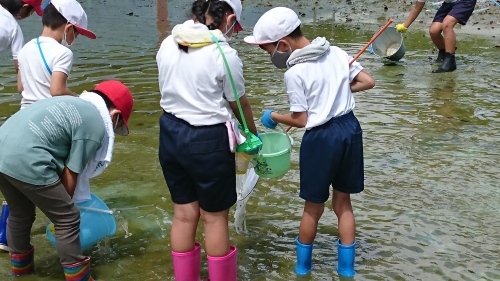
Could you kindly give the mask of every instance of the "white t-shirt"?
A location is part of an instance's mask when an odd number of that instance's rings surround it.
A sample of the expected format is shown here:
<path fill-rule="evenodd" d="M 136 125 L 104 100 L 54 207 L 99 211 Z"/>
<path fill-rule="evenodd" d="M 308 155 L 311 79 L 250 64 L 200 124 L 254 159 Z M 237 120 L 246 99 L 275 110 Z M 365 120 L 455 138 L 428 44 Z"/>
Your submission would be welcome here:
<path fill-rule="evenodd" d="M 363 68 L 356 60 L 349 68 L 349 62 L 352 58 L 346 52 L 335 46 L 331 46 L 329 51 L 317 60 L 297 64 L 286 71 L 284 77 L 286 90 L 289 96 L 290 104 L 290 111 L 295 112 L 303 112 L 307 111 L 308 115 L 307 123 L 305 128 L 310 129 L 316 127 L 325 123 L 332 118 L 344 115 L 353 110 L 355 106 L 355 102 L 350 88 L 350 84 Z"/>
<path fill-rule="evenodd" d="M 215 44 L 199 48 L 189 48 L 188 53 L 179 49 L 176 41 L 171 34 L 162 43 L 156 57 L 159 73 L 159 86 L 161 94 L 160 106 L 167 112 L 195 126 L 211 125 L 223 123 L 231 119 L 231 110 L 228 101 L 235 101 L 233 90 L 221 55 Z M 236 51 L 225 42 L 219 42 L 230 68 L 238 96 L 243 96 L 245 92 L 242 63 Z"/>
<path fill-rule="evenodd" d="M 18 54 L 19 71 L 23 88 L 21 106 L 23 108 L 36 101 L 46 98 L 52 97 L 50 91 L 51 75 L 46 66 L 43 59 L 37 41 L 36 37 L 25 44 L 25 45 Z M 62 45 L 54 39 L 49 37 L 39 37 L 40 47 L 48 67 L 53 72 L 62 72 L 69 76 L 72 67 L 73 59 L 73 54 L 70 49 Z"/>
<path fill-rule="evenodd" d="M 0 52 L 4 51 L 10 47 L 11 49 L 13 59 L 16 60 L 19 52 L 23 46 L 24 42 L 23 34 L 21 29 L 19 25 L 11 13 L 0 5 Z"/>

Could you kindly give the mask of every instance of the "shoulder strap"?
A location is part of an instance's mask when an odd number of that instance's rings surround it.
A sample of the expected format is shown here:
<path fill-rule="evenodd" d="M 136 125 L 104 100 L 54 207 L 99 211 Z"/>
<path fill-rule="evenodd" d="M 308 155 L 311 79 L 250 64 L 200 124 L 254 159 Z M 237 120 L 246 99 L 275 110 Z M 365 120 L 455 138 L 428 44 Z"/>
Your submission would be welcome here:
<path fill-rule="evenodd" d="M 219 39 L 211 32 L 210 32 L 212 41 L 216 44 L 217 48 L 221 54 L 226 69 L 228 74 L 231 85 L 232 86 L 233 92 L 239 111 L 243 124 L 245 130 L 248 130 L 245 117 L 240 103 L 236 88 L 235 83 L 233 79 L 232 74 L 230 70 L 229 65 L 227 61 L 223 51 L 221 47 L 220 48 Z"/>
<path fill-rule="evenodd" d="M 41 57 L 46 68 L 50 75 L 52 75 L 52 72 L 50 68 L 47 63 L 43 53 L 41 47 L 39 40 L 39 37 L 37 37 L 36 40 Z"/>

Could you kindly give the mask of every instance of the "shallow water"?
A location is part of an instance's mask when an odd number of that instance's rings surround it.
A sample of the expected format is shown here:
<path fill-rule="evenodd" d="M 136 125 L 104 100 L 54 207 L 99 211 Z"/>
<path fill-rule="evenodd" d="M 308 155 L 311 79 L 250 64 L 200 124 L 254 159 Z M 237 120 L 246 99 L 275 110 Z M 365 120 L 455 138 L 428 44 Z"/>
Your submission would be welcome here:
<path fill-rule="evenodd" d="M 456 72 L 436 75 L 429 72 L 436 67 L 430 62 L 436 55 L 427 34 L 419 30 L 405 34 L 406 57 L 391 67 L 366 51 L 358 61 L 375 76 L 378 85 L 372 90 L 356 94 L 356 113 L 364 129 L 365 191 L 353 197 L 357 226 L 356 280 L 500 280 L 500 193 L 498 189 L 500 118 L 499 100 L 500 50 L 487 38 L 459 34 Z M 113 163 L 104 174 L 92 181 L 94 192 L 116 211 L 118 230 L 115 236 L 88 251 L 92 258 L 93 276 L 100 280 L 172 280 L 169 237 L 173 207 L 157 160 L 159 100 L 155 57 L 158 45 L 172 26 L 187 18 L 187 0 L 163 2 L 133 0 L 81 1 L 89 16 L 90 27 L 100 36 L 96 41 L 79 37 L 74 47 L 75 61 L 69 85 L 74 92 L 90 89 L 100 80 L 118 78 L 130 86 L 135 95 L 136 105 L 130 122 L 131 136 L 117 138 Z M 291 170 L 284 177 L 274 180 L 260 180 L 247 205 L 248 236 L 238 235 L 231 227 L 232 241 L 239 249 L 239 280 L 339 280 L 334 268 L 337 257 L 334 241 L 337 234 L 336 220 L 330 207 L 326 208 L 315 243 L 313 275 L 298 279 L 294 273 L 295 254 L 293 241 L 297 233 L 303 202 L 298 196 L 298 159 L 300 140 L 303 130 L 292 130 L 294 141 Z M 256 115 L 268 108 L 287 112 L 288 100 L 283 90 L 282 71 L 276 70 L 261 50 L 241 43 L 241 39 L 248 34 L 259 15 L 270 7 L 245 1 L 243 25 L 248 28 L 232 42 L 244 61 L 247 91 Z M 354 55 L 390 15 L 371 16 L 372 24 L 342 24 L 342 12 L 333 13 L 330 5 L 315 5 L 319 8 L 312 11 L 314 1 L 283 1 L 297 6 L 306 25 L 304 30 L 309 39 L 322 35 Z M 61 280 L 63 276 L 55 250 L 46 239 L 45 230 L 48 220 L 41 212 L 33 227 L 33 243 L 36 247 L 37 274 L 22 280 Z M 3 52 L 0 61 L 0 124 L 18 109 L 20 95 L 16 93 L 14 73 L 8 52 Z M 38 18 L 32 17 L 21 23 L 27 41 L 38 35 L 41 24 Z M 7 253 L 0 254 L 0 281 L 11 278 Z M 201 275 L 206 276 L 206 258 Z M 202 241 L 202 232 L 198 231 L 198 240 Z"/>

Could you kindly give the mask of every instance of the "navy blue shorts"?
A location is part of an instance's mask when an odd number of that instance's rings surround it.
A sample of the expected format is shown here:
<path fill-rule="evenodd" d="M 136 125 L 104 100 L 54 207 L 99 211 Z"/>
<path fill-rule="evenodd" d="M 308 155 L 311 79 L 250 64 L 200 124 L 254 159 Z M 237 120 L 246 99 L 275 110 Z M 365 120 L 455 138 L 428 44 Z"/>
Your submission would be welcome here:
<path fill-rule="evenodd" d="M 221 124 L 206 126 L 193 126 L 183 120 L 164 112 L 160 119 L 159 159 L 165 180 L 170 192 L 172 201 L 176 204 L 185 204 L 198 201 L 200 208 L 208 212 L 219 212 L 227 209 L 234 205 L 237 199 L 236 189 L 235 156 L 230 150 L 226 124 Z"/>
<path fill-rule="evenodd" d="M 438 10 L 435 15 L 433 22 L 443 22 L 444 18 L 449 15 L 455 18 L 461 25 L 465 25 L 472 14 L 474 10 L 476 4 L 476 0 L 459 0 L 452 3 L 443 2 L 442 6 Z"/>
<path fill-rule="evenodd" d="M 352 112 L 345 115 L 333 118 L 324 124 L 306 131 L 303 137 L 300 149 L 300 197 L 307 201 L 315 203 L 323 203 L 327 201 L 329 197 L 330 186 L 341 192 L 352 194 L 360 192 L 364 190 L 364 170 L 363 155 L 362 130 L 358 121 Z"/>

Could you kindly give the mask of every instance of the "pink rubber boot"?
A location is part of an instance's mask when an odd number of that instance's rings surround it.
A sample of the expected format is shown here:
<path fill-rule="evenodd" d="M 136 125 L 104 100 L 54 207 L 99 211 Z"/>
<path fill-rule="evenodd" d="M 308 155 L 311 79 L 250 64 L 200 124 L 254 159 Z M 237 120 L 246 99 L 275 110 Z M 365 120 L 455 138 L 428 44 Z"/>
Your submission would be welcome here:
<path fill-rule="evenodd" d="M 172 256 L 174 271 L 175 281 L 200 281 L 200 260 L 201 248 L 199 243 L 195 243 L 195 247 L 192 251 L 186 252 L 181 253 L 172 251 Z"/>
<path fill-rule="evenodd" d="M 237 281 L 237 250 L 234 246 L 230 246 L 230 251 L 228 255 L 221 257 L 217 257 L 207 256 L 208 261 L 208 265 L 209 281 Z"/>

